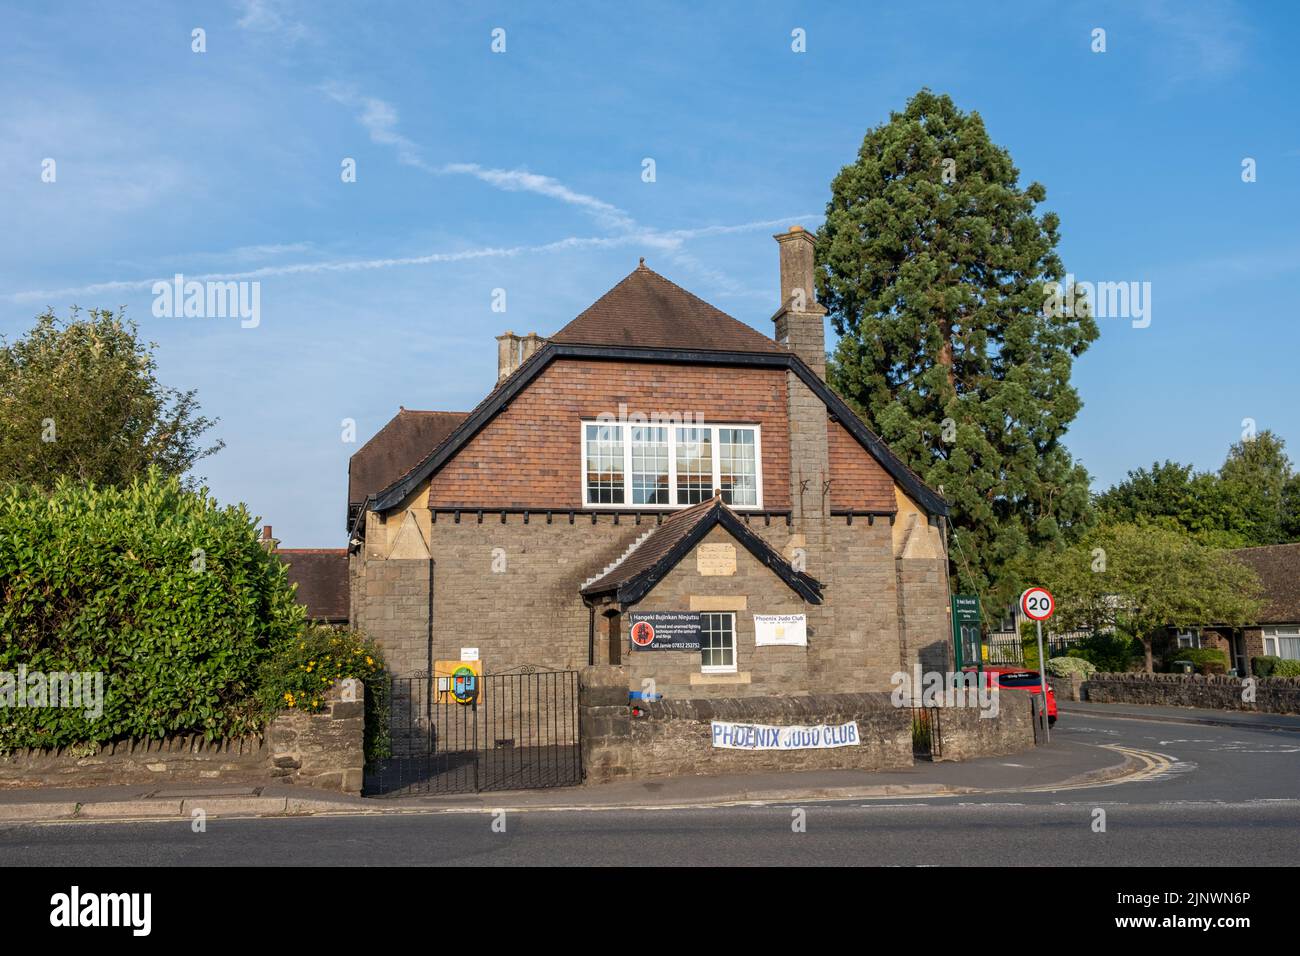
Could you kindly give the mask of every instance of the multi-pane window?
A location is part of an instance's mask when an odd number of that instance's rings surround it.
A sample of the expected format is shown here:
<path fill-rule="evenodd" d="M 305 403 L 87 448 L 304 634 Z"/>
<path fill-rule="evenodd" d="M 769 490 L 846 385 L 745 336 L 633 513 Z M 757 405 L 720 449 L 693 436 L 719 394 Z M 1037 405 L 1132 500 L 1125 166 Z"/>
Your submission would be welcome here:
<path fill-rule="evenodd" d="M 710 499 L 717 488 L 726 503 L 735 507 L 756 508 L 762 507 L 761 439 L 759 426 L 719 425 L 681 426 L 583 422 L 583 503 L 590 506 L 674 507 L 699 503 Z"/>
<path fill-rule="evenodd" d="M 625 499 L 623 427 L 616 425 L 599 425 L 587 424 L 585 428 L 585 466 L 586 502 L 590 504 L 623 504 Z"/>
<path fill-rule="evenodd" d="M 719 428 L 719 446 L 720 486 L 724 502 L 738 506 L 752 506 L 757 504 L 757 463 L 753 429 L 739 428 Z"/>
<path fill-rule="evenodd" d="M 736 666 L 735 615 L 730 612 L 707 612 L 701 614 L 701 668 L 703 672 L 735 672 Z"/>
<path fill-rule="evenodd" d="M 669 505 L 669 444 L 667 434 L 668 429 L 664 427 L 631 426 L 631 457 L 632 504 L 641 505 Z"/>
<path fill-rule="evenodd" d="M 714 487 L 713 482 L 712 430 L 708 428 L 677 428 L 675 432 L 676 442 L 676 503 L 684 505 L 695 504 L 712 497 Z"/>
<path fill-rule="evenodd" d="M 1276 628 L 1263 631 L 1265 654 L 1292 660 L 1300 659 L 1300 629 L 1294 628 Z"/>

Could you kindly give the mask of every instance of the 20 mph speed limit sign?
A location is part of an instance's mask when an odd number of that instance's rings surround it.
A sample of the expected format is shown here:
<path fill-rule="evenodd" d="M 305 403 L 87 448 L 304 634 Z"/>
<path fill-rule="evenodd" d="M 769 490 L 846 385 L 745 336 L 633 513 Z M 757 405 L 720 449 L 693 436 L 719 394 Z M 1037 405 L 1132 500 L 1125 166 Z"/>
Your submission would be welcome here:
<path fill-rule="evenodd" d="M 1054 599 L 1050 592 L 1041 587 L 1031 587 L 1023 592 L 1020 599 L 1020 607 L 1025 616 L 1036 621 L 1044 621 L 1051 617 L 1055 609 Z"/>

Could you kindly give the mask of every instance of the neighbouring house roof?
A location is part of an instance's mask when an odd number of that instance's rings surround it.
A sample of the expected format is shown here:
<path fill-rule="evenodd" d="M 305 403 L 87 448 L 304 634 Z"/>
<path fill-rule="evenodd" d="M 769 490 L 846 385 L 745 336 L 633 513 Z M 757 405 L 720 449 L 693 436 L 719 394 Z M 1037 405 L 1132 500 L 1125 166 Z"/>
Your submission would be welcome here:
<path fill-rule="evenodd" d="M 783 348 L 770 338 L 697 297 L 645 266 L 643 261 L 640 265 L 594 303 L 549 339 L 554 343 L 688 350 L 755 352 L 786 352 Z"/>
<path fill-rule="evenodd" d="M 349 621 L 348 549 L 276 549 L 274 553 L 286 565 L 288 581 L 297 585 L 296 596 L 299 603 L 305 605 L 310 620 L 341 623 Z"/>
<path fill-rule="evenodd" d="M 466 412 L 408 410 L 403 408 L 350 458 L 348 500 L 350 510 L 364 502 L 368 496 L 376 494 L 395 482 L 414 467 L 467 417 Z"/>
<path fill-rule="evenodd" d="M 579 592 L 586 596 L 613 594 L 624 606 L 635 604 L 672 570 L 715 526 L 721 525 L 758 560 L 770 569 L 807 602 L 818 605 L 822 602 L 821 583 L 804 572 L 796 571 L 788 561 L 749 528 L 718 496 L 709 500 L 675 513 L 637 540 L 622 556 L 599 575 L 584 584 Z"/>
<path fill-rule="evenodd" d="M 1235 557 L 1256 571 L 1264 587 L 1263 599 L 1266 603 L 1255 624 L 1283 624 L 1300 623 L 1300 543 L 1294 543 L 1241 549 L 1231 552 Z"/>

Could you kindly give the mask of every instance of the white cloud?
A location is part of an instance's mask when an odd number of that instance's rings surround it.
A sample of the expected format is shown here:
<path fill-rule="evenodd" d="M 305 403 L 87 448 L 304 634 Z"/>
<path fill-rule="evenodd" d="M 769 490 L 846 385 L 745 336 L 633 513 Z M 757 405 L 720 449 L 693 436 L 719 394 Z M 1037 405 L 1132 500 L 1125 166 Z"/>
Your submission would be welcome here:
<path fill-rule="evenodd" d="M 289 5 L 277 0 L 237 0 L 237 6 L 243 13 L 235 23 L 239 28 L 250 32 L 273 35 L 292 44 L 310 36 L 311 32 L 307 25 L 287 12 Z"/>
<path fill-rule="evenodd" d="M 185 275 L 187 279 L 199 281 L 237 281 L 306 274 L 355 272 L 560 252 L 585 248 L 606 248 L 625 247 L 656 248 L 668 253 L 678 253 L 687 241 L 701 237 L 779 228 L 797 219 L 808 220 L 808 215 L 745 223 L 663 231 L 647 229 L 611 236 L 571 237 L 540 244 L 499 247 L 484 247 L 416 256 L 334 260 L 271 265 L 244 271 Z M 6 298 L 16 302 L 56 299 L 113 292 L 149 290 L 158 281 L 170 282 L 174 276 L 168 275 L 144 279 L 116 280 L 69 288 L 21 291 L 6 294 Z M 694 262 L 692 257 L 682 256 L 681 261 L 688 265 Z M 239 247 L 243 250 L 257 248 L 288 248 L 292 246 L 275 247 Z M 727 281 L 720 274 L 712 273 L 714 280 Z"/>

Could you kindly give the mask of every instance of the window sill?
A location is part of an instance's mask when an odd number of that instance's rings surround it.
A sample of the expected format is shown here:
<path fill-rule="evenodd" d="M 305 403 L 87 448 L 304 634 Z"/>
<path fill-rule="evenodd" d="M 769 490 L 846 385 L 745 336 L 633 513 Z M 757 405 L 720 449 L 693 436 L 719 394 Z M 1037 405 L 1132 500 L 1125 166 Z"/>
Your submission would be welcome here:
<path fill-rule="evenodd" d="M 751 684 L 751 672 L 727 672 L 725 673 L 691 673 L 690 678 L 690 686 L 707 685 L 736 684 Z"/>

